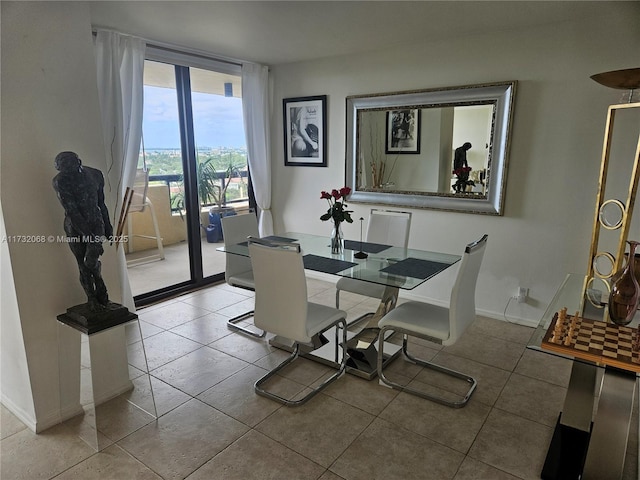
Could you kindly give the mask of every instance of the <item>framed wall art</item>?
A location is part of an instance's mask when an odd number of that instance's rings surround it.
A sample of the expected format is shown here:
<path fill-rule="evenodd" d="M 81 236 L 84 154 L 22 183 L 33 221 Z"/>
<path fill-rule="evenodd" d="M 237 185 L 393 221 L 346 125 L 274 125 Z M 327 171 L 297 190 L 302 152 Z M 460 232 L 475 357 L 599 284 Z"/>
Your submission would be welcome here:
<path fill-rule="evenodd" d="M 386 144 L 385 153 L 389 154 L 393 153 L 400 154 L 420 154 L 420 109 L 402 109 L 400 110 L 391 110 L 387 112 L 386 127 Z"/>
<path fill-rule="evenodd" d="M 327 167 L 326 145 L 327 123 L 326 107 L 327 95 L 315 96 L 283 99 L 284 142 L 285 166 L 312 166 Z"/>

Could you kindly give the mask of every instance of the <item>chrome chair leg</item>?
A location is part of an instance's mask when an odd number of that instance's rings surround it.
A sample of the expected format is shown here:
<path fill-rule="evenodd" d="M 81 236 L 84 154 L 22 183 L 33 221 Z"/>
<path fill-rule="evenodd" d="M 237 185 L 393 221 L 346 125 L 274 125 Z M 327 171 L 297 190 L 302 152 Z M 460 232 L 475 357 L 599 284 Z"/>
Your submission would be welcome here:
<path fill-rule="evenodd" d="M 261 338 L 265 337 L 266 333 L 265 331 L 261 330 L 258 332 L 237 324 L 242 321 L 253 316 L 254 314 L 254 310 L 245 313 L 228 320 L 227 323 L 228 328 L 241 333 L 244 333 L 257 338 Z"/>
<path fill-rule="evenodd" d="M 334 327 L 342 330 L 342 360 L 337 371 L 304 397 L 298 400 L 287 399 L 266 390 L 261 386 L 267 381 L 274 376 L 284 368 L 289 365 L 299 356 L 300 350 L 300 343 L 296 342 L 293 352 L 287 359 L 254 383 L 254 389 L 257 394 L 276 401 L 288 406 L 299 406 L 305 403 L 322 390 L 345 373 L 348 356 L 346 351 L 347 345 L 347 328 L 345 319 L 341 319 L 325 329 L 322 333 Z"/>
<path fill-rule="evenodd" d="M 393 388 L 410 393 L 453 408 L 460 408 L 466 405 L 474 391 L 477 385 L 477 381 L 472 377 L 463 373 L 420 359 L 409 354 L 407 350 L 408 342 L 407 335 L 417 336 L 413 333 L 399 328 L 383 327 L 380 331 L 378 341 L 378 349 L 377 370 L 380 381 Z M 403 334 L 403 339 L 402 352 L 410 361 L 416 364 L 465 381 L 471 385 L 466 393 L 460 400 L 452 401 L 410 387 L 406 385 L 399 384 L 390 380 L 384 375 L 383 368 L 384 345 L 385 333 L 389 331 L 397 332 Z"/>

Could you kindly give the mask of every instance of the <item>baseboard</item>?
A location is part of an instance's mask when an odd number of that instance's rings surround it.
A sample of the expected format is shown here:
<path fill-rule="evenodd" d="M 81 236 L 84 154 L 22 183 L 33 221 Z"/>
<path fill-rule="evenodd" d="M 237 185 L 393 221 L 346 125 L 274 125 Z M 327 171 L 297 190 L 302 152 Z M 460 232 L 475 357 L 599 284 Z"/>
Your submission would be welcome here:
<path fill-rule="evenodd" d="M 6 408 L 32 431 L 37 434 L 42 432 L 62 422 L 59 410 L 54 410 L 40 416 L 36 419 L 34 418 L 22 408 L 17 405 L 3 394 L 0 399 L 2 405 Z"/>
<path fill-rule="evenodd" d="M 3 394 L 0 397 L 2 405 L 10 411 L 14 415 L 32 431 L 36 432 L 36 420 L 27 412 L 23 409 L 18 406 Z"/>
<path fill-rule="evenodd" d="M 0 397 L 1 403 L 14 415 L 31 430 L 35 433 L 40 433 L 48 429 L 80 414 L 84 413 L 84 409 L 80 403 L 58 410 L 51 411 L 43 415 L 39 415 L 37 419 L 33 418 L 30 414 L 13 402 L 3 394 Z M 96 406 L 113 399 L 134 388 L 132 381 L 128 379 L 120 387 L 100 396 L 99 398 L 94 399 Z"/>

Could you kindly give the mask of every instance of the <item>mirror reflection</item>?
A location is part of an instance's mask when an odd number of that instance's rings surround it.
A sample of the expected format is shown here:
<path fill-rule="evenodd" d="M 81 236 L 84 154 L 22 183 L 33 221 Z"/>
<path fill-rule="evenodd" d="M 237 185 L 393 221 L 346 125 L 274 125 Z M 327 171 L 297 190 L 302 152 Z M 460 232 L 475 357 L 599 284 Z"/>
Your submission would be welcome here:
<path fill-rule="evenodd" d="M 406 108 L 383 110 L 359 110 L 358 115 L 359 131 L 357 185 L 358 190 L 385 191 L 406 191 L 430 193 L 471 193 L 479 195 L 486 195 L 486 176 L 489 166 L 494 104 L 422 108 Z"/>
<path fill-rule="evenodd" d="M 347 183 L 353 190 L 350 201 L 358 202 L 461 211 L 476 213 L 501 214 L 506 174 L 508 143 L 516 81 L 493 84 L 347 97 L 347 139 L 346 171 Z"/>

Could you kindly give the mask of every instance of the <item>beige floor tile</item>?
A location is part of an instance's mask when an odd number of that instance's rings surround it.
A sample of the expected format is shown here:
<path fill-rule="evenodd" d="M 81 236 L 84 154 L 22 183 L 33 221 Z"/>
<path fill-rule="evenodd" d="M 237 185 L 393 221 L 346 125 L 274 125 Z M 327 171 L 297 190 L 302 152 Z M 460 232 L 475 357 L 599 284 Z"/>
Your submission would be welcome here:
<path fill-rule="evenodd" d="M 161 480 L 161 477 L 116 445 L 113 445 L 92 456 L 59 475 L 55 477 L 55 480 L 121 480 L 125 479 L 146 480 Z"/>
<path fill-rule="evenodd" d="M 378 379 L 369 381 L 346 374 L 302 407 L 288 408 L 254 393 L 254 380 L 284 360 L 289 353 L 251 339 L 226 328 L 227 316 L 252 302 L 253 293 L 223 284 L 140 309 L 142 332 L 153 372 L 150 378 L 141 370 L 140 332 L 128 331 L 130 371 L 135 388 L 121 397 L 149 403 L 151 378 L 160 419 L 141 427 L 125 404 L 98 418 L 103 429 L 116 439 L 138 428 L 115 445 L 101 434 L 102 446 L 109 446 L 98 454 L 79 438 L 70 421 L 35 436 L 3 406 L 0 419 L 2 479 L 59 479 L 139 479 L 208 478 L 314 478 L 321 480 L 386 479 L 491 480 L 538 479 L 570 373 L 571 361 L 525 348 L 532 329 L 479 316 L 455 346 L 446 347 L 411 337 L 411 351 L 443 365 L 475 376 L 479 384 L 468 406 L 457 410 L 379 385 Z M 284 396 L 302 396 L 334 369 L 302 357 L 266 385 Z M 424 388 L 457 391 L 447 378 L 399 358 L 384 371 L 401 384 L 412 382 Z M 638 401 L 633 412 L 623 480 L 638 479 Z M 335 282 L 308 277 L 308 293 L 331 305 L 335 298 Z M 378 301 L 346 293 L 349 318 L 377 309 Z M 399 334 L 391 342 L 402 342 Z"/>
<path fill-rule="evenodd" d="M 328 470 L 327 471 L 323 473 L 321 477 L 317 480 L 344 480 L 344 477 L 342 477 Z"/>
<path fill-rule="evenodd" d="M 326 468 L 332 464 L 361 432 L 367 427 L 374 417 L 369 414 L 349 405 L 319 393 L 303 406 L 288 408 L 281 408 L 255 427 L 257 430 Z"/>
<path fill-rule="evenodd" d="M 184 478 L 196 470 L 248 431 L 248 427 L 198 400 L 194 399 L 178 407 L 142 429 L 120 441 L 119 445 L 165 479 L 179 479 Z"/>
<path fill-rule="evenodd" d="M 553 432 L 552 428 L 523 418 L 498 409 L 493 409 L 479 433 L 468 455 L 472 458 L 526 480 L 531 479 L 539 479 L 546 454 Z"/>
<path fill-rule="evenodd" d="M 27 428 L 22 421 L 21 421 L 10 411 L 3 405 L 0 405 L 0 440 L 8 437 Z"/>
<path fill-rule="evenodd" d="M 170 330 L 173 333 L 177 334 L 204 345 L 211 343 L 233 333 L 227 326 L 227 318 L 217 313 L 210 313 L 206 315 L 182 324 Z"/>
<path fill-rule="evenodd" d="M 377 415 L 398 395 L 399 391 L 384 387 L 380 385 L 377 378 L 371 380 L 367 380 L 353 375 L 345 375 L 338 380 L 327 387 L 323 393 L 369 413 L 373 415 Z"/>
<path fill-rule="evenodd" d="M 424 346 L 434 350 L 440 351 L 444 348 L 441 344 L 425 339 L 413 336 L 409 336 L 408 338 L 409 348 L 410 353 L 411 351 L 411 344 L 415 344 Z M 401 344 L 402 337 L 400 334 L 396 334 L 397 339 L 399 344 Z"/>
<path fill-rule="evenodd" d="M 341 308 L 345 309 L 346 305 L 355 305 L 360 304 L 369 298 L 365 296 L 343 290 L 340 290 L 340 302 Z M 331 293 L 335 302 L 337 289 L 334 285 L 334 287 L 327 291 L 327 293 Z M 380 303 L 378 298 L 376 305 Z"/>
<path fill-rule="evenodd" d="M 185 301 L 174 302 L 160 308 L 155 308 L 149 311 L 144 310 L 139 313 L 140 320 L 160 328 L 166 329 L 170 329 L 194 319 L 210 313 L 208 310 L 190 304 Z"/>
<path fill-rule="evenodd" d="M 472 334 L 467 331 L 454 345 L 444 347 L 443 350 L 447 353 L 467 358 L 509 371 L 513 371 L 517 364 L 525 349 L 525 345 L 506 341 L 492 336 L 481 334 Z"/>
<path fill-rule="evenodd" d="M 625 465 L 622 478 L 621 480 L 638 480 L 640 477 L 640 473 L 638 463 L 638 454 L 631 454 L 628 452 L 625 458 Z M 638 451 L 635 449 L 634 453 Z"/>
<path fill-rule="evenodd" d="M 452 479 L 464 458 L 464 455 L 415 433 L 409 432 L 383 420 L 376 419 L 345 451 L 330 467 L 331 471 L 348 480 L 369 480 L 373 479 L 396 480 L 435 480 Z"/>
<path fill-rule="evenodd" d="M 191 396 L 177 389 L 153 376 L 144 375 L 133 380 L 134 385 L 134 389 L 126 394 L 132 402 L 147 411 L 150 411 L 152 399 L 150 397 L 149 377 L 153 388 L 153 398 L 158 416 L 163 415 L 173 409 L 191 399 Z"/>
<path fill-rule="evenodd" d="M 194 397 L 221 381 L 246 367 L 247 363 L 241 360 L 214 349 L 204 346 L 156 369 L 152 372 L 154 376 L 174 387 Z"/>
<path fill-rule="evenodd" d="M 131 323 L 125 326 L 126 332 L 127 344 L 132 344 L 139 341 L 142 333 L 142 338 L 147 338 L 156 334 L 161 333 L 164 329 L 146 322 L 139 320 L 139 327 L 137 323 Z"/>
<path fill-rule="evenodd" d="M 267 370 L 251 365 L 245 368 L 200 394 L 199 399 L 247 425 L 253 427 L 266 418 L 283 405 L 272 400 L 258 395 L 254 390 L 254 383 L 268 372 Z M 277 376 L 265 383 L 264 388 L 286 398 L 292 398 L 305 387 L 282 377 Z"/>
<path fill-rule="evenodd" d="M 471 360 L 449 354 L 443 351 L 435 356 L 432 361 L 437 364 L 463 373 L 474 377 L 478 383 L 473 395 L 473 399 L 489 405 L 493 405 L 502 391 L 510 375 L 507 371 Z M 425 368 L 414 378 L 419 381 L 444 388 L 460 394 L 464 395 L 470 386 L 465 382 L 442 373 Z"/>
<path fill-rule="evenodd" d="M 524 418 L 538 422 L 551 427 L 555 427 L 559 412 L 562 410 L 566 392 L 566 388 L 513 373 L 506 384 L 496 403 L 495 407 L 517 415 Z"/>
<path fill-rule="evenodd" d="M 422 371 L 423 367 L 412 362 L 405 357 L 400 353 L 397 358 L 392 361 L 388 366 L 384 368 L 384 375 L 392 381 L 397 383 L 404 384 L 404 379 L 410 380 L 414 378 Z M 424 359 L 431 359 L 436 352 L 435 351 L 430 355 L 425 355 Z M 423 350 L 422 355 L 426 354 Z"/>
<path fill-rule="evenodd" d="M 490 407 L 472 398 L 464 408 L 453 408 L 425 399 L 421 397 L 403 392 L 396 397 L 378 417 L 398 426 L 429 438 L 463 453 L 467 453 L 490 411 Z M 411 383 L 412 387 L 424 390 L 425 385 L 418 385 Z M 439 395 L 446 392 L 433 392 Z"/>
<path fill-rule="evenodd" d="M 216 312 L 224 308 L 246 300 L 246 296 L 236 292 L 232 292 L 214 289 L 208 289 L 201 294 L 192 296 L 184 299 L 183 302 L 192 306 L 208 310 L 210 312 Z"/>
<path fill-rule="evenodd" d="M 247 297 L 251 297 L 251 298 L 255 296 L 255 293 L 253 291 L 238 287 L 232 286 L 226 283 L 222 283 L 215 287 L 221 290 L 222 290 L 243 295 Z"/>
<path fill-rule="evenodd" d="M 227 318 L 233 318 L 251 311 L 255 309 L 255 300 L 252 298 L 246 298 L 245 300 L 241 301 L 220 309 L 217 313 Z"/>
<path fill-rule="evenodd" d="M 318 480 L 344 480 L 344 477 L 339 476 L 331 471 L 327 470 Z"/>
<path fill-rule="evenodd" d="M 94 454 L 95 450 L 79 438 L 66 426 L 61 424 L 51 428 L 37 435 L 28 429 L 24 429 L 0 441 L 0 471 L 3 480 L 24 479 L 34 480 L 51 478 L 84 460 Z"/>
<path fill-rule="evenodd" d="M 257 338 L 243 334 L 234 332 L 234 334 L 226 336 L 209 344 L 210 347 L 248 362 L 253 363 L 270 354 L 273 349 L 265 338 Z"/>
<path fill-rule="evenodd" d="M 308 297 L 312 297 L 315 295 L 324 291 L 331 290 L 335 293 L 335 282 L 331 282 L 324 280 L 308 277 L 307 278 L 307 293 Z"/>
<path fill-rule="evenodd" d="M 509 323 L 504 321 L 478 316 L 474 322 L 469 326 L 467 331 L 473 335 L 479 333 L 495 337 L 511 342 L 527 345 L 534 331 L 531 327 Z"/>
<path fill-rule="evenodd" d="M 202 345 L 193 341 L 168 331 L 165 331 L 146 339 L 142 342 L 136 342 L 128 347 L 129 363 L 142 371 L 146 371 L 143 352 L 145 354 L 149 372 L 155 369 L 202 347 Z"/>
<path fill-rule="evenodd" d="M 351 331 L 358 331 L 365 327 L 369 321 L 370 321 L 377 310 L 377 307 L 372 308 L 365 302 L 356 304 L 355 306 L 343 310 L 347 312 L 347 322 Z"/>
<path fill-rule="evenodd" d="M 256 431 L 250 431 L 187 478 L 190 480 L 251 480 L 277 480 L 282 479 L 315 480 L 324 472 L 324 468 Z"/>
<path fill-rule="evenodd" d="M 297 383 L 307 386 L 311 385 L 324 375 L 332 371 L 330 367 L 302 357 L 298 357 L 295 361 L 280 371 L 278 374 Z M 255 362 L 255 365 L 268 370 L 272 370 L 285 360 L 291 354 L 282 350 L 274 349 L 270 354 Z"/>
<path fill-rule="evenodd" d="M 113 444 L 114 440 L 106 436 L 100 431 L 96 429 L 96 419 L 95 410 L 86 406 L 83 413 L 77 415 L 64 421 L 63 425 L 67 428 L 69 433 L 78 437 L 90 446 L 95 451 L 105 449 Z"/>
<path fill-rule="evenodd" d="M 514 476 L 478 461 L 468 457 L 466 457 L 453 480 L 517 480 L 519 478 Z"/>
<path fill-rule="evenodd" d="M 428 361 L 430 361 L 443 349 L 434 348 L 435 344 L 429 341 L 421 342 L 416 340 L 422 340 L 415 337 L 410 337 L 412 341 L 408 341 L 407 350 L 411 356 Z M 398 345 L 402 345 L 402 335 L 396 334 L 391 338 L 391 343 L 397 343 Z"/>
<path fill-rule="evenodd" d="M 571 372 L 572 361 L 562 357 L 528 349 L 525 350 L 514 371 L 520 374 L 565 387 L 568 385 Z"/>
<path fill-rule="evenodd" d="M 142 313 L 146 313 L 159 308 L 163 308 L 173 303 L 180 302 L 184 295 L 190 295 L 188 294 L 184 294 L 171 298 L 165 299 L 156 303 L 149 304 L 136 309 L 136 313 L 139 315 Z M 136 292 L 132 295 L 136 296 Z"/>
<path fill-rule="evenodd" d="M 152 412 L 147 413 L 137 407 L 127 400 L 128 395 L 124 394 L 115 398 L 96 407 L 95 411 L 96 419 L 96 426 L 99 431 L 112 441 L 115 442 L 121 439 L 155 420 Z"/>
<path fill-rule="evenodd" d="M 311 302 L 317 303 L 334 307 L 336 303 L 336 292 L 335 288 L 331 288 L 308 297 Z M 340 298 L 340 309 L 347 310 L 361 303 L 365 297 L 357 295 L 349 295 L 345 293 L 341 293 Z"/>

